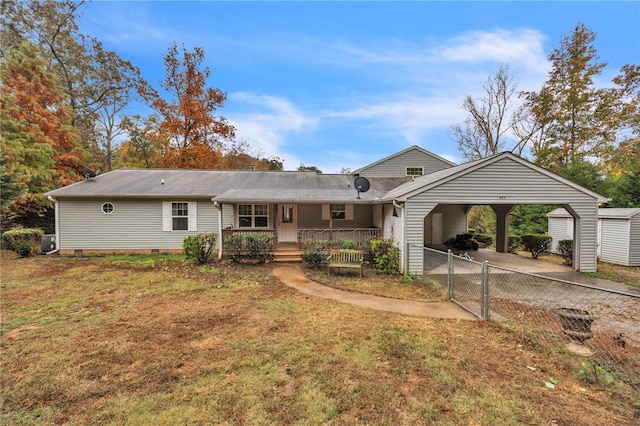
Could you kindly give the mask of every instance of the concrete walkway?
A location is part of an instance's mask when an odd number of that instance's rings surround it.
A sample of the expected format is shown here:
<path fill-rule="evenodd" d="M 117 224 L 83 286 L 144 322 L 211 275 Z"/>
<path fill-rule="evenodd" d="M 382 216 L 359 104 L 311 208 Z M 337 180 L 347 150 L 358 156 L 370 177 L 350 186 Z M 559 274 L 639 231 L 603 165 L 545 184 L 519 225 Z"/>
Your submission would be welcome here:
<path fill-rule="evenodd" d="M 273 274 L 286 285 L 310 296 L 319 297 L 375 310 L 394 312 L 406 315 L 448 319 L 458 319 L 473 320 L 478 318 L 452 302 L 423 302 L 404 300 L 350 292 L 328 287 L 308 279 L 302 272 L 299 265 L 293 264 L 280 264 L 273 267 Z"/>

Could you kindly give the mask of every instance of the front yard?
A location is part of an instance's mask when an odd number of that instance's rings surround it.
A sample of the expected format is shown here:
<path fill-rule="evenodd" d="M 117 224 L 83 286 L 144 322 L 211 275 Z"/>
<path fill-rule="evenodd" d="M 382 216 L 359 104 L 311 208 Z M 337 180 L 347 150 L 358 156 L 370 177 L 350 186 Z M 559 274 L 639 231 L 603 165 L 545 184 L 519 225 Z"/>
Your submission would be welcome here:
<path fill-rule="evenodd" d="M 40 257 L 18 260 L 13 253 L 2 251 L 1 424 L 312 424 L 431 424 L 518 425 L 522 424 L 601 425 L 637 424 L 640 420 L 640 397 L 638 390 L 617 382 L 607 386 L 580 379 L 581 358 L 556 345 L 557 340 L 546 335 L 531 346 L 531 331 L 494 322 L 435 320 L 369 310 L 300 294 L 279 282 L 271 273 L 271 266 L 234 266 L 214 263 L 203 266 L 186 265 L 180 256 Z M 366 272 L 365 278 L 327 275 L 320 270 L 309 273 L 314 279 L 346 289 L 427 300 L 441 299 L 441 291 L 415 281 Z"/>

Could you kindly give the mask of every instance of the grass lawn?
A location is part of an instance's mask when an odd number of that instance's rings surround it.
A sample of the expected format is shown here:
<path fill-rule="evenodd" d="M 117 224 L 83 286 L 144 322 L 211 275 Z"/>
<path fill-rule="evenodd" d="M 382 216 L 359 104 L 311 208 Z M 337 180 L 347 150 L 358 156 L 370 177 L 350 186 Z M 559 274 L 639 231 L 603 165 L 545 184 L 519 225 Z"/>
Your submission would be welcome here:
<path fill-rule="evenodd" d="M 579 379 L 582 358 L 567 351 L 563 336 L 540 335 L 530 347 L 531 331 L 495 322 L 439 320 L 369 310 L 301 294 L 279 282 L 271 273 L 271 266 L 235 266 L 213 263 L 203 267 L 184 264 L 180 256 L 39 257 L 21 260 L 7 251 L 1 252 L 1 425 L 61 424 L 200 425 L 218 424 L 453 425 L 624 425 L 640 423 L 640 392 L 619 381 L 606 386 Z M 315 277 L 341 287 L 421 300 L 441 300 L 441 291 L 398 277 L 377 276 L 368 271 L 364 278 L 341 276 L 334 279 L 315 270 Z"/>

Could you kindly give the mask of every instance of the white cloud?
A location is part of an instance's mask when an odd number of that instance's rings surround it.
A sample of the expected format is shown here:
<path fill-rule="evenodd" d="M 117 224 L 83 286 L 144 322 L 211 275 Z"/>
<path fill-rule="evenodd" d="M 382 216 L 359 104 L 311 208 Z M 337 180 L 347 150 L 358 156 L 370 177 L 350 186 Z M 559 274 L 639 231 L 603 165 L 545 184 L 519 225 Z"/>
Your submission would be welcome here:
<path fill-rule="evenodd" d="M 291 156 L 281 154 L 286 150 L 286 137 L 292 133 L 306 132 L 311 133 L 318 124 L 318 119 L 309 116 L 297 108 L 287 98 L 243 92 L 236 92 L 229 95 L 226 110 L 232 110 L 227 115 L 230 122 L 236 127 L 238 138 L 247 140 L 253 149 L 266 156 L 276 155 L 285 160 L 288 165 L 296 161 L 296 168 L 299 161 Z"/>

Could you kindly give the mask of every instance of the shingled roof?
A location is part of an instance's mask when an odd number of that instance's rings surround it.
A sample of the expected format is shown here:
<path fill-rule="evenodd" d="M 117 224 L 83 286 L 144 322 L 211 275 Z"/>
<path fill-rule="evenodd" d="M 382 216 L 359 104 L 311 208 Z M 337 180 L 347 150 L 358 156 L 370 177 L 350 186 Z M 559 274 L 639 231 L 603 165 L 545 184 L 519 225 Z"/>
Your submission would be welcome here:
<path fill-rule="evenodd" d="M 270 202 L 292 201 L 301 202 L 332 202 L 336 201 L 369 202 L 380 198 L 390 190 L 407 181 L 409 178 L 369 178 L 371 183 L 369 192 L 359 194 L 361 199 L 353 186 L 354 176 L 345 174 L 319 174 L 312 172 L 202 170 L 158 169 L 120 169 L 49 192 L 45 195 L 57 197 L 108 197 L 131 198 L 213 198 L 221 202 L 239 202 L 243 201 Z"/>

